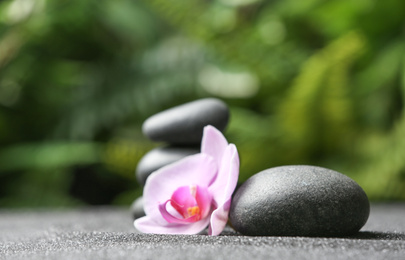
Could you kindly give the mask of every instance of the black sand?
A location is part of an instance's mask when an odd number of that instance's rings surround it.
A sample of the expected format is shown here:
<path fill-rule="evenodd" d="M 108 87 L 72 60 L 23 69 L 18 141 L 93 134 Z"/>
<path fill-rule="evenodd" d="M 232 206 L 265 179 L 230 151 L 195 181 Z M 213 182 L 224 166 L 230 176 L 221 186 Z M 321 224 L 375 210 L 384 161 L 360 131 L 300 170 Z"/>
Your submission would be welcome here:
<path fill-rule="evenodd" d="M 233 259 L 348 259 L 405 259 L 405 204 L 372 204 L 370 217 L 367 223 L 357 235 L 351 237 L 337 238 L 290 237 L 256 237 L 240 236 L 228 227 L 221 236 L 215 237 L 204 235 L 153 235 L 137 233 L 133 227 L 129 210 L 118 208 L 93 208 L 81 210 L 51 211 L 14 211 L 0 210 L 0 259 Z"/>

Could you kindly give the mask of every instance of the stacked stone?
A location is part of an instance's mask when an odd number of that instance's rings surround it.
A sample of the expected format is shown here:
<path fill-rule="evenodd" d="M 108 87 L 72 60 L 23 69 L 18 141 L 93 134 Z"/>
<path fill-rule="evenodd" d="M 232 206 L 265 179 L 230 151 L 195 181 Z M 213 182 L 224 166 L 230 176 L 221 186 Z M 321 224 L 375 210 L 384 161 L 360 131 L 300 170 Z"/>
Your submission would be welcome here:
<path fill-rule="evenodd" d="M 340 237 L 353 235 L 363 227 L 369 217 L 370 206 L 366 193 L 356 182 L 341 173 L 321 167 L 302 165 L 291 165 L 267 169 L 251 176 L 235 193 L 232 200 L 229 217 L 234 229 L 243 235 L 260 236 L 299 236 Z M 199 153 L 203 130 L 206 125 L 211 125 L 223 132 L 229 120 L 229 111 L 226 105 L 220 100 L 209 98 L 187 103 L 156 114 L 146 120 L 143 125 L 143 132 L 150 140 L 165 143 L 165 146 L 159 147 L 146 154 L 139 163 L 136 170 L 136 176 L 139 183 L 144 186 L 149 175 L 160 168 L 190 155 Z M 142 197 L 133 202 L 132 212 L 135 219 L 144 215 Z"/>
<path fill-rule="evenodd" d="M 222 132 L 226 127 L 229 120 L 229 110 L 226 104 L 220 100 L 212 98 L 207 98 L 191 102 L 163 111 L 148 118 L 144 123 L 142 127 L 143 134 L 151 140 L 157 142 L 162 142 L 166 145 L 154 149 L 147 153 L 139 162 L 136 169 L 136 178 L 140 185 L 145 185 L 147 179 L 150 174 L 162 167 L 177 161 L 187 156 L 199 153 L 203 130 L 206 125 L 212 125 Z M 134 218 L 138 218 L 144 216 L 142 196 L 132 203 L 131 210 Z"/>

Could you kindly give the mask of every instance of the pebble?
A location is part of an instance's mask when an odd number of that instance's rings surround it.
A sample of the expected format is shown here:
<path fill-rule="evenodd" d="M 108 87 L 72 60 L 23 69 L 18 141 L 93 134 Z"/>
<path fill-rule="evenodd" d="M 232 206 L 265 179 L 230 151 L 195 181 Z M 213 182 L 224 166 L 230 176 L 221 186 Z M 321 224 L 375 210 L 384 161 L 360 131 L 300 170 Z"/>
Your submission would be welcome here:
<path fill-rule="evenodd" d="M 153 141 L 160 142 L 166 142 L 172 144 L 186 145 L 195 144 L 200 144 L 204 127 L 207 125 L 212 125 L 222 132 L 228 124 L 229 116 L 229 110 L 226 104 L 221 100 L 213 98 L 206 98 L 183 104 L 161 112 L 149 117 L 142 126 L 143 134 Z"/>
<path fill-rule="evenodd" d="M 235 193 L 230 210 L 230 220 L 235 230 L 245 235 L 258 236 L 300 236 L 323 237 L 339 237 L 353 235 L 363 227 L 369 217 L 370 205 L 367 196 L 363 190 L 355 181 L 340 173 L 329 169 L 312 166 L 282 166 L 265 170 L 249 178 Z"/>
<path fill-rule="evenodd" d="M 145 216 L 143 201 L 143 197 L 139 197 L 133 202 L 130 208 L 131 213 L 134 220 L 139 218 Z"/>
<path fill-rule="evenodd" d="M 183 158 L 187 156 L 199 153 L 200 151 L 199 147 L 174 147 L 171 146 L 167 147 L 162 147 L 156 148 L 150 151 L 142 157 L 137 166 L 136 171 L 136 179 L 140 185 L 145 185 L 146 180 L 151 173 L 164 166 L 170 164 Z"/>

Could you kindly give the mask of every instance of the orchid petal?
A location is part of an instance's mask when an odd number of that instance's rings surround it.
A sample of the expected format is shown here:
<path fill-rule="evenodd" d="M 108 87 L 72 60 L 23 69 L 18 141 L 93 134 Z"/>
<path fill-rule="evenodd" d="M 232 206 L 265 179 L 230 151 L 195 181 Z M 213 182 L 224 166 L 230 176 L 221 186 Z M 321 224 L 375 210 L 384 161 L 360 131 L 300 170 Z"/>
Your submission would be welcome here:
<path fill-rule="evenodd" d="M 206 217 L 211 210 L 211 205 L 212 197 L 209 193 L 208 188 L 195 185 L 189 186 L 184 186 L 177 189 L 174 193 L 171 199 L 159 205 L 159 210 L 161 214 L 166 221 L 170 223 L 175 223 L 182 224 L 198 221 Z M 170 214 L 167 209 L 170 201 L 169 209 L 173 209 Z M 177 213 L 175 217 L 173 213 Z"/>
<path fill-rule="evenodd" d="M 169 213 L 166 208 L 168 202 L 172 202 L 169 200 L 168 201 L 164 203 L 159 205 L 159 210 L 164 219 L 169 223 L 186 224 L 198 221 L 200 217 L 199 215 L 195 215 L 188 218 L 178 218 Z"/>
<path fill-rule="evenodd" d="M 212 200 L 212 196 L 208 189 L 209 188 L 198 186 L 197 187 L 196 198 L 197 204 L 198 204 L 200 208 L 200 212 L 201 218 L 206 218 L 208 214 L 209 214 L 211 210 Z"/>
<path fill-rule="evenodd" d="M 226 148 L 228 144 L 227 140 L 226 139 L 221 132 L 214 127 L 209 125 L 205 127 L 204 128 L 203 135 L 201 145 L 201 153 L 210 155 L 211 156 L 217 160 L 217 164 L 219 165 L 221 163 L 222 157 Z"/>
<path fill-rule="evenodd" d="M 210 220 L 210 222 L 208 234 L 213 236 L 218 235 L 222 232 L 226 225 L 227 224 L 230 207 L 231 203 L 231 199 L 227 201 L 212 212 Z"/>
<path fill-rule="evenodd" d="M 188 223 L 187 225 L 181 224 L 171 224 L 166 222 L 166 225 L 161 225 L 157 223 L 147 216 L 135 220 L 134 225 L 136 229 L 144 233 L 165 234 L 196 234 L 202 231 L 208 226 L 210 219 L 208 218 L 192 223 Z"/>
<path fill-rule="evenodd" d="M 150 175 L 147 180 L 144 188 L 144 192 L 143 196 L 144 200 L 144 208 L 146 215 L 153 219 L 158 224 L 163 225 L 167 222 L 162 216 L 159 210 L 159 204 L 163 203 L 169 199 L 178 187 L 192 185 L 196 183 L 202 186 L 207 186 L 211 183 L 217 172 L 217 165 L 210 155 L 203 154 L 197 154 L 185 158 L 172 164 L 163 167 Z"/>
<path fill-rule="evenodd" d="M 229 144 L 221 132 L 211 126 L 205 126 L 201 146 L 201 154 L 193 155 L 162 168 L 151 174 L 147 180 L 144 189 L 144 209 L 147 216 L 135 220 L 134 224 L 137 229 L 145 233 L 180 234 L 197 234 L 209 226 L 209 235 L 219 235 L 226 225 L 228 218 L 232 196 L 238 180 L 239 170 L 239 158 L 235 144 Z"/>
<path fill-rule="evenodd" d="M 237 150 L 235 144 L 231 144 L 226 147 L 221 163 L 219 171 L 215 180 L 209 187 L 209 192 L 213 195 L 213 199 L 217 205 L 223 204 L 230 199 L 236 187 L 238 179 L 239 173 L 239 158 Z"/>
<path fill-rule="evenodd" d="M 184 215 L 182 212 L 188 208 L 197 205 L 197 202 L 195 196 L 196 195 L 192 196 L 191 191 L 192 187 L 188 186 L 185 186 L 178 188 L 173 194 L 170 201 L 172 202 L 171 204 L 180 214 Z"/>
<path fill-rule="evenodd" d="M 219 235 L 223 230 L 226 225 L 228 218 L 232 195 L 236 187 L 238 179 L 239 171 L 239 159 L 237 150 L 235 145 L 230 144 L 226 149 L 224 154 L 222 158 L 221 166 L 217 177 L 215 181 L 209 188 L 210 193 L 213 195 L 213 199 L 214 203 L 217 208 L 212 212 L 210 222 L 209 231 L 209 235 Z"/>

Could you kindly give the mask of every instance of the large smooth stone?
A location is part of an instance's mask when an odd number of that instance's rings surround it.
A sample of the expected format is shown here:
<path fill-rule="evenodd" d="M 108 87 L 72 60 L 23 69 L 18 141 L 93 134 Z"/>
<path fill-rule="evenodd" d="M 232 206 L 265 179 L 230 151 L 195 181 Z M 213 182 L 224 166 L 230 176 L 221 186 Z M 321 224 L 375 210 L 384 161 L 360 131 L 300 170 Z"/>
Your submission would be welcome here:
<path fill-rule="evenodd" d="M 136 178 L 139 184 L 144 185 L 149 175 L 153 172 L 166 165 L 170 164 L 179 160 L 187 156 L 199 153 L 201 149 L 197 148 L 187 147 L 189 148 L 181 147 L 159 147 L 161 148 L 156 148 L 150 151 L 142 157 L 137 166 L 136 171 Z"/>
<path fill-rule="evenodd" d="M 265 170 L 249 178 L 235 193 L 230 210 L 230 219 L 234 229 L 245 235 L 260 236 L 318 236 L 322 237 L 347 236 L 358 232 L 365 224 L 369 216 L 370 208 L 368 199 L 362 188 L 354 181 L 348 177 L 335 171 L 319 167 L 309 166 L 283 166 Z"/>
<path fill-rule="evenodd" d="M 200 144 L 204 127 L 207 125 L 211 125 L 217 128 L 218 130 L 223 131 L 227 125 L 229 118 L 229 110 L 226 104 L 220 100 L 212 98 L 208 98 L 191 102 L 163 111 L 148 118 L 143 124 L 142 129 L 145 136 L 154 141 L 160 142 L 161 141 L 173 144 Z"/>

